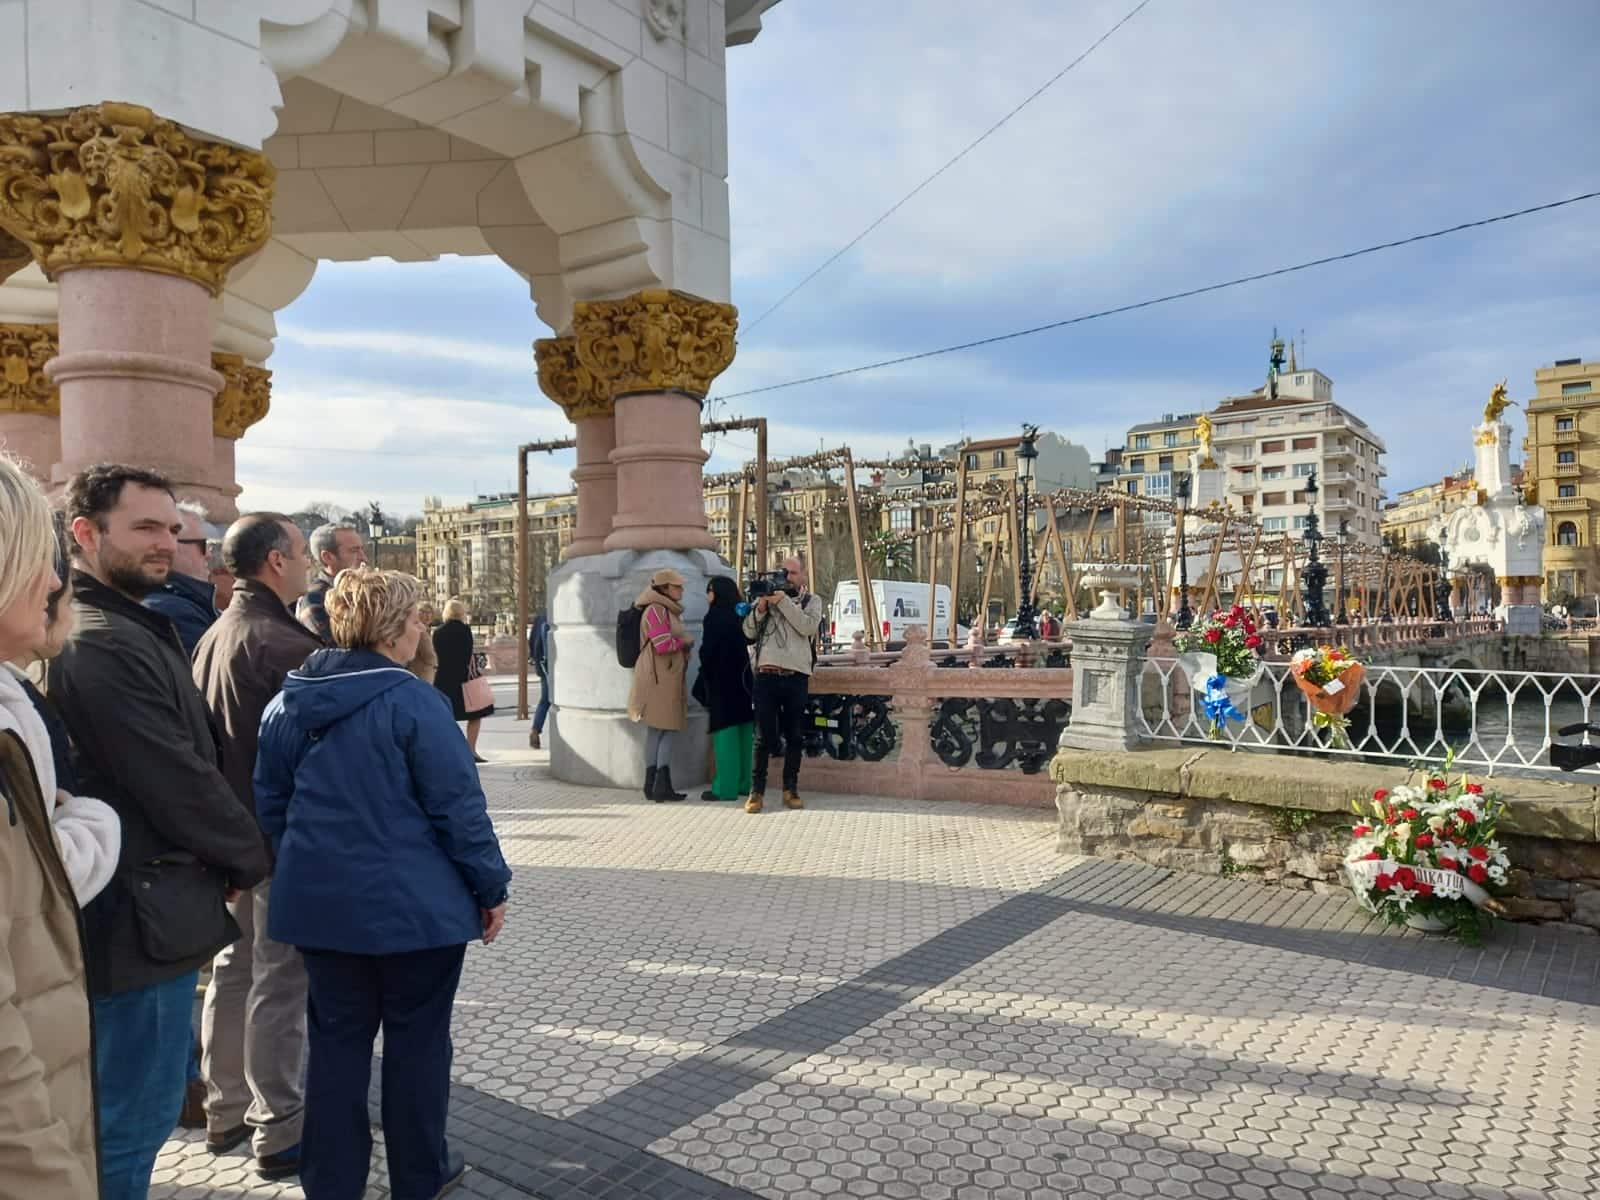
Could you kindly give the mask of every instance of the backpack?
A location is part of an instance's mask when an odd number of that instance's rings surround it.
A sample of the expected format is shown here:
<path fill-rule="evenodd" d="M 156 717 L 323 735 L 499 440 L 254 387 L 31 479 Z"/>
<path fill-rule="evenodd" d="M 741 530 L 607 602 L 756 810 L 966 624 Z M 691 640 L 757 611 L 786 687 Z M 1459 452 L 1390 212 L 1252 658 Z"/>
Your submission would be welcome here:
<path fill-rule="evenodd" d="M 616 631 L 616 649 L 617 661 L 621 667 L 632 670 L 639 658 L 642 650 L 642 625 L 643 609 L 633 606 L 618 611 Z"/>

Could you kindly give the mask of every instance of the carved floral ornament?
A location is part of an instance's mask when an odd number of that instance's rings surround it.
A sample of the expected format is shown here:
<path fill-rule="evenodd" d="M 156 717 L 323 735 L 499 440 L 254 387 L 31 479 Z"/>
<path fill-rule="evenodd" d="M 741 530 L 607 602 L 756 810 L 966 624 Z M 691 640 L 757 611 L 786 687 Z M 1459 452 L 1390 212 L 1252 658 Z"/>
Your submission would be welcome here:
<path fill-rule="evenodd" d="M 44 375 L 44 365 L 58 353 L 57 326 L 50 324 L 0 324 L 0 411 L 54 415 L 59 414 L 59 391 Z"/>
<path fill-rule="evenodd" d="M 535 357 L 541 390 L 560 407 L 571 421 L 612 415 L 613 409 L 610 388 L 606 381 L 593 373 L 579 361 L 575 337 L 538 339 L 534 344 Z"/>
<path fill-rule="evenodd" d="M 224 377 L 224 385 L 213 401 L 213 428 L 215 436 L 233 439 L 241 437 L 248 428 L 266 417 L 270 407 L 271 370 L 249 364 L 238 354 L 213 353 L 212 366 Z"/>
<path fill-rule="evenodd" d="M 197 138 L 139 105 L 108 102 L 55 116 L 0 114 L 0 226 L 27 245 L 47 276 L 81 266 L 125 266 L 185 277 L 218 294 L 232 265 L 264 245 L 269 238 L 275 169 L 263 154 Z"/>
<path fill-rule="evenodd" d="M 738 313 L 735 307 L 664 289 L 649 289 L 621 299 L 577 302 L 573 320 L 579 362 L 609 386 L 613 398 L 641 392 L 678 391 L 702 400 L 715 378 L 731 364 L 734 356 Z"/>

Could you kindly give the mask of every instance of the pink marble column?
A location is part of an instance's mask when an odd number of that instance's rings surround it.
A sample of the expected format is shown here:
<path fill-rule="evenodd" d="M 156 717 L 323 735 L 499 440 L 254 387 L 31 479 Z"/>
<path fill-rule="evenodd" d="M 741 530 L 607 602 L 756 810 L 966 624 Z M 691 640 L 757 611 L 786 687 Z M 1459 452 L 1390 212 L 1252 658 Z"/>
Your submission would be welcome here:
<path fill-rule="evenodd" d="M 573 540 L 564 552 L 565 559 L 603 553 L 618 506 L 617 487 L 618 473 L 610 458 L 616 446 L 615 418 L 609 415 L 580 418 L 575 423 L 576 456 L 577 464 L 572 474 L 576 490 L 576 526 Z"/>
<path fill-rule="evenodd" d="M 29 412 L 0 412 L 0 448 L 21 460 L 41 483 L 48 485 L 52 467 L 59 457 L 60 440 L 58 418 L 52 414 Z"/>
<path fill-rule="evenodd" d="M 609 457 L 616 470 L 616 513 L 603 546 L 606 550 L 717 549 L 717 539 L 707 530 L 702 487 L 702 469 L 708 456 L 701 446 L 701 401 L 682 392 L 648 392 L 619 396 L 615 401 L 616 448 Z"/>
<path fill-rule="evenodd" d="M 60 455 L 52 475 L 58 484 L 86 466 L 102 461 L 122 461 L 152 468 L 168 475 L 180 492 L 214 508 L 220 517 L 232 511 L 231 478 L 219 479 L 214 460 L 213 401 L 224 379 L 211 365 L 210 296 L 206 288 L 187 279 L 133 268 L 82 267 L 60 272 L 60 354 L 46 366 L 47 377 L 61 390 Z"/>

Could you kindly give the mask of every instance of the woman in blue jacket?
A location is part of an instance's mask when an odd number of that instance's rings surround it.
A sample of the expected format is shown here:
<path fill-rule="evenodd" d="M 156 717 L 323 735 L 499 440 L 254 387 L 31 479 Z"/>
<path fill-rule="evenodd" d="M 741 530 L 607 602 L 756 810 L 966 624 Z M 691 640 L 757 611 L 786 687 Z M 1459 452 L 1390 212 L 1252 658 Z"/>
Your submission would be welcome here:
<path fill-rule="evenodd" d="M 448 1028 L 467 941 L 493 942 L 503 923 L 510 874 L 491 824 L 471 750 L 456 729 L 447 700 L 406 668 L 426 632 L 419 616 L 420 584 L 407 574 L 362 568 L 341 573 L 325 599 L 336 648 L 317 652 L 292 674 L 264 714 L 254 778 L 257 815 L 276 855 L 268 926 L 271 938 L 300 948 L 308 975 L 309 1055 L 301 1178 L 308 1200 L 358 1200 L 365 1192 L 371 1144 L 367 1097 L 374 1038 L 383 1031 L 382 1121 L 395 1200 L 428 1200 L 460 1180 L 466 1165 L 446 1147 L 445 1129 L 452 1051 Z"/>

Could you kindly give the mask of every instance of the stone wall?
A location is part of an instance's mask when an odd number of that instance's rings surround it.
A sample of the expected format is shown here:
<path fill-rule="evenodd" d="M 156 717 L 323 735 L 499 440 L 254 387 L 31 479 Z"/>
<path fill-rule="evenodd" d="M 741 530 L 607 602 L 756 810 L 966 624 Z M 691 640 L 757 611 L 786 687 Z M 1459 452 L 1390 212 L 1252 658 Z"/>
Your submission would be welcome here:
<path fill-rule="evenodd" d="M 1203 874 L 1244 874 L 1291 888 L 1342 892 L 1340 866 L 1353 820 L 1351 802 L 1404 780 L 1401 770 L 1289 755 L 1255 754 L 1188 746 L 1180 748 L 1118 751 L 1063 749 L 1052 762 L 1061 852 L 1132 860 Z M 1514 866 L 1505 910 L 1514 919 L 1564 922 L 1600 930 L 1600 792 L 1595 787 L 1552 780 L 1500 777 L 1494 784 L 1510 805 L 1500 830 Z"/>

